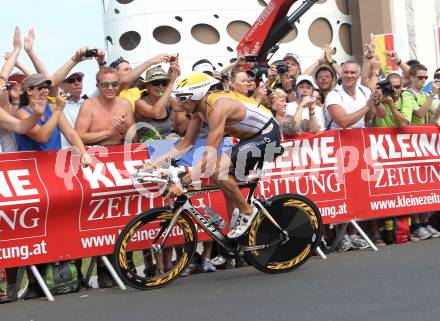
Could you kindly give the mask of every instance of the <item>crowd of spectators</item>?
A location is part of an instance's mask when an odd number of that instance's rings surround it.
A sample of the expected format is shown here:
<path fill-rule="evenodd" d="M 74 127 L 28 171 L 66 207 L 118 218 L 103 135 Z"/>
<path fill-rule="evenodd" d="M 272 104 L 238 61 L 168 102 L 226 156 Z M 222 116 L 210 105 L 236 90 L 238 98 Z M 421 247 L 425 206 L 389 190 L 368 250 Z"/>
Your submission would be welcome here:
<path fill-rule="evenodd" d="M 22 40 L 20 29 L 16 28 L 11 52 L 5 54 L 5 62 L 0 73 L 0 152 L 57 150 L 74 145 L 81 155 L 81 164 L 86 167 L 91 161 L 86 151 L 86 145 L 115 145 L 133 142 L 183 137 L 188 128 L 189 116 L 176 108 L 178 102 L 172 94 L 173 83 L 180 73 L 179 54 L 163 53 L 147 60 L 133 69 L 128 61 L 121 57 L 107 65 L 104 50 L 95 48 L 79 48 L 54 74 L 49 74 L 44 65 L 33 49 L 35 34 L 32 29 Z M 301 66 L 301 57 L 293 53 L 287 53 L 282 60 L 273 62 L 264 70 L 249 69 L 242 58 L 222 70 L 216 70 L 209 60 L 203 59 L 194 63 L 192 70 L 207 73 L 221 80 L 222 87 L 217 89 L 248 97 L 271 109 L 285 137 L 294 138 L 304 134 L 313 135 L 328 130 L 371 127 L 405 127 L 433 122 L 440 126 L 440 69 L 436 70 L 429 90 L 423 90 L 429 77 L 427 68 L 418 61 L 403 62 L 396 52 L 386 52 L 387 58 L 400 67 L 401 72 L 384 75 L 373 44 L 368 44 L 361 64 L 352 60 L 339 63 L 333 58 L 334 51 L 326 45 L 320 55 L 310 67 Z M 217 253 L 211 242 L 204 242 L 202 253 L 196 258 L 186 273 L 211 272 L 222 266 L 231 266 L 231 262 Z M 431 213 L 419 213 L 411 217 L 411 241 L 440 236 L 431 222 Z M 85 77 L 92 77 L 81 72 L 81 62 L 87 59 L 97 60 L 96 91 L 86 95 L 83 91 L 82 82 Z M 369 244 L 354 231 L 349 229 L 336 247 L 340 251 L 366 248 Z M 383 219 L 364 223 L 376 246 L 385 246 Z M 164 273 L 170 268 L 172 248 L 168 248 L 155 258 L 154 274 Z M 14 301 L 17 297 L 11 297 L 9 289 L 14 287 L 17 268 L 6 269 L 8 285 L 1 302 Z M 102 263 L 98 263 L 98 286 L 110 287 L 116 285 Z M 31 59 L 36 72 L 31 71 L 18 60 L 22 48 Z M 37 297 L 42 294 L 29 272 L 30 289 L 27 299 Z M 332 242 L 335 237 L 333 230 L 326 227 L 323 246 Z M 384 92 L 378 84 L 382 77 L 389 81 L 391 92 Z M 81 268 L 81 260 L 77 260 L 77 266 Z M 237 260 L 237 266 L 246 264 Z M 208 132 L 205 128 L 200 137 Z M 153 264 L 145 261 L 146 266 Z"/>

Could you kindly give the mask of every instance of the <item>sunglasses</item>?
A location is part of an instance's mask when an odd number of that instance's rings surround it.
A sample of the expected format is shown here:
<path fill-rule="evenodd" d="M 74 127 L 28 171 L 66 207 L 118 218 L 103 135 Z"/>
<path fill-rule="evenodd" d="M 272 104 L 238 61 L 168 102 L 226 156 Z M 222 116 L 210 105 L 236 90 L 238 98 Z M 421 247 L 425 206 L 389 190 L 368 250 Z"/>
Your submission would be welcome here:
<path fill-rule="evenodd" d="M 184 103 L 189 100 L 190 100 L 193 95 L 192 93 L 188 93 L 186 94 L 176 94 L 176 98 L 182 103 Z"/>
<path fill-rule="evenodd" d="M 422 80 L 426 81 L 428 78 L 428 76 L 416 76 L 419 80 L 424 81 Z"/>
<path fill-rule="evenodd" d="M 395 88 L 393 89 L 397 89 L 397 90 L 402 88 L 402 85 L 396 85 L 391 87 Z"/>
<path fill-rule="evenodd" d="M 100 85 L 103 88 L 110 88 L 108 87 L 112 86 L 112 88 L 118 88 L 120 84 L 119 85 L 119 81 L 114 81 L 112 82 L 100 82 L 99 86 Z"/>
<path fill-rule="evenodd" d="M 82 83 L 82 77 L 71 77 L 73 78 L 68 78 L 65 82 L 69 84 L 73 84 L 76 81 L 80 83 L 81 81 Z"/>
<path fill-rule="evenodd" d="M 49 85 L 45 84 L 40 84 L 42 85 L 34 86 L 30 87 L 31 91 L 32 90 L 36 88 L 39 92 L 40 91 L 44 89 L 48 89 L 47 90 L 49 89 Z"/>
<path fill-rule="evenodd" d="M 166 87 L 169 83 L 169 81 L 165 80 L 155 80 L 150 82 L 152 83 L 151 84 L 154 86 L 160 86 L 160 85 L 164 87 Z"/>
<path fill-rule="evenodd" d="M 436 74 L 434 75 L 434 79 L 440 79 L 440 73 L 438 74 Z"/>

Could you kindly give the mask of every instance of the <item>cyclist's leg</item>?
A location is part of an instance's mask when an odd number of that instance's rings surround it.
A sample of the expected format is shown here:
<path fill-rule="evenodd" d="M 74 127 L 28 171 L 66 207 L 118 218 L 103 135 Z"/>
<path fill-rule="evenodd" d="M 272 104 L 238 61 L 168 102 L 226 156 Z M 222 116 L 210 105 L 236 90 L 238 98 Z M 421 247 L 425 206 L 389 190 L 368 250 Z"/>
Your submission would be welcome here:
<path fill-rule="evenodd" d="M 220 188 L 223 192 L 228 209 L 228 213 L 231 217 L 233 209 L 238 208 L 240 214 L 236 224 L 228 234 L 228 237 L 235 238 L 243 234 L 250 225 L 250 223 L 257 212 L 246 200 L 241 193 L 237 183 L 237 179 L 230 173 L 232 168 L 235 173 L 235 165 L 240 153 L 240 149 L 243 144 L 239 143 L 230 150 L 230 158 L 227 153 L 222 155 L 222 159 L 217 162 L 216 170 L 213 176 L 213 180 Z M 249 170 L 254 167 L 258 159 L 251 159 L 248 161 L 245 160 L 240 164 L 244 166 L 243 170 L 245 175 L 248 174 Z M 242 225 L 238 234 L 236 230 L 240 223 L 246 223 L 243 227 Z M 242 156 L 246 158 L 246 154 Z M 261 152 L 260 154 L 257 156 L 261 156 Z"/>
<path fill-rule="evenodd" d="M 226 203 L 229 217 L 231 215 L 234 208 L 238 208 L 241 213 L 251 213 L 252 209 L 250 205 L 246 202 L 246 199 L 242 195 L 240 190 L 237 184 L 236 178 L 230 174 L 231 168 L 233 168 L 233 163 L 230 156 L 226 153 L 222 155 L 221 159 L 217 160 L 216 167 L 214 174 L 212 177 L 214 183 L 218 185 L 222 191 L 224 195 Z M 236 154 L 233 147 L 232 151 L 232 155 Z"/>

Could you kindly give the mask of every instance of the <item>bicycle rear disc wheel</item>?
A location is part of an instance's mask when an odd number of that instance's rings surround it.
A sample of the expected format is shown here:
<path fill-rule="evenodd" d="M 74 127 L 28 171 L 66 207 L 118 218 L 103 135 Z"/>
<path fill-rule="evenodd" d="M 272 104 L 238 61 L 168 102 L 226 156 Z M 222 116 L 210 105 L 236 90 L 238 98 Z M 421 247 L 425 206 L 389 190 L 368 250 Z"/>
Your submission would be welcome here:
<path fill-rule="evenodd" d="M 266 209 L 283 230 L 287 231 L 290 239 L 285 243 L 280 243 L 265 249 L 245 252 L 245 256 L 250 263 L 257 269 L 266 273 L 278 273 L 289 272 L 305 263 L 315 252 L 321 237 L 322 222 L 319 210 L 312 201 L 300 195 L 292 194 L 283 194 L 270 199 L 270 206 L 265 206 Z M 251 246 L 267 244 L 280 239 L 280 232 L 266 216 L 260 212 L 252 224 L 246 237 L 246 245 Z"/>
<path fill-rule="evenodd" d="M 195 227 L 192 221 L 185 213 L 181 213 L 163 247 L 158 247 L 162 242 L 164 233 L 174 215 L 170 208 L 162 208 L 158 209 L 153 209 L 136 216 L 123 230 L 120 234 L 116 243 L 114 252 L 115 264 L 116 269 L 119 275 L 126 284 L 136 289 L 143 290 L 153 289 L 165 286 L 177 278 L 187 267 L 196 249 L 197 241 L 197 236 Z"/>

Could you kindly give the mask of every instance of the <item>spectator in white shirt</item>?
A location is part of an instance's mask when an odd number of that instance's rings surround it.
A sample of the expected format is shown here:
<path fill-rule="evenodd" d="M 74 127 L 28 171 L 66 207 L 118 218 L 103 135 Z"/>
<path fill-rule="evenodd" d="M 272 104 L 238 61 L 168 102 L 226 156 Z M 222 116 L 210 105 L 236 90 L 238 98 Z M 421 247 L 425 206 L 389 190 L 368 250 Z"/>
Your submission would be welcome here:
<path fill-rule="evenodd" d="M 373 93 L 366 87 L 357 84 L 360 75 L 360 66 L 353 61 L 347 61 L 342 66 L 342 84 L 329 93 L 326 98 L 325 103 L 326 108 L 325 113 L 328 121 L 327 128 L 332 129 L 359 128 L 364 128 L 366 123 L 375 115 L 380 118 L 384 118 L 386 114 L 385 107 L 380 103 L 379 94 L 375 89 Z"/>
<path fill-rule="evenodd" d="M 287 104 L 286 113 L 288 115 L 294 116 L 296 129 L 297 133 L 307 132 L 315 134 L 321 131 L 325 130 L 325 122 L 322 108 L 316 104 L 315 97 L 313 96 L 313 92 L 317 87 L 314 82 L 313 78 L 309 75 L 301 75 L 297 78 L 296 87 L 296 101 Z"/>

